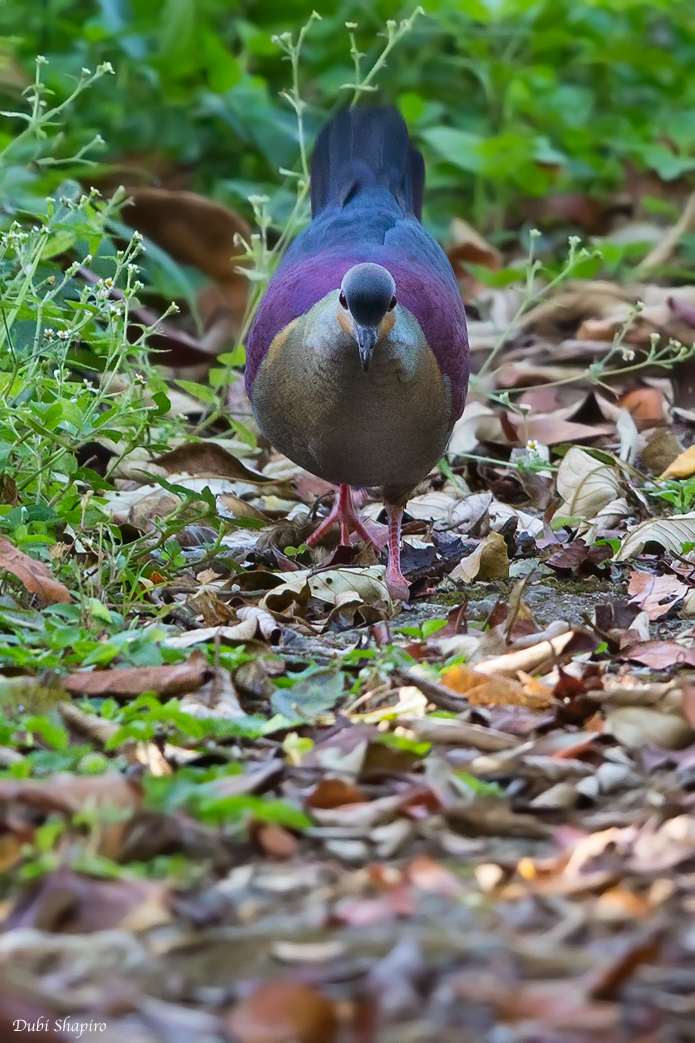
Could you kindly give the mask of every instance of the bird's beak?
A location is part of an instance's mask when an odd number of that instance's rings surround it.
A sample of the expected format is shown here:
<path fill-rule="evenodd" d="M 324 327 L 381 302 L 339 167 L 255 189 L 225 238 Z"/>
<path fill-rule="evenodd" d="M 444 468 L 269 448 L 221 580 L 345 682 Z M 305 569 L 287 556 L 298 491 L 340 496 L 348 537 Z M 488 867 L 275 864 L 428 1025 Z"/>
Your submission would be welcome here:
<path fill-rule="evenodd" d="M 358 345 L 360 359 L 363 371 L 367 372 L 370 366 L 374 348 L 378 338 L 379 332 L 377 327 L 367 326 L 361 326 L 355 323 L 355 333 Z"/>

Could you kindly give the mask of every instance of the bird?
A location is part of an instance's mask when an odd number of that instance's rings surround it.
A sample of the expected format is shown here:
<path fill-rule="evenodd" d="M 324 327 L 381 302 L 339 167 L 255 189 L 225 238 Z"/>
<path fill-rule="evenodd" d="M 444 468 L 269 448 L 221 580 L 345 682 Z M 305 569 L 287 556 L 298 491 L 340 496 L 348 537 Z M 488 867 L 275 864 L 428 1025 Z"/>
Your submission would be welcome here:
<path fill-rule="evenodd" d="M 351 532 L 374 543 L 358 515 L 353 490 L 381 487 L 388 521 L 386 584 L 392 598 L 408 601 L 410 588 L 401 570 L 401 526 L 408 497 L 444 454 L 454 424 L 463 412 L 469 376 L 469 350 L 464 305 L 452 268 L 442 248 L 421 223 L 425 170 L 422 154 L 412 145 L 405 121 L 394 106 L 357 108 L 337 114 L 321 128 L 312 154 L 310 177 L 311 221 L 290 246 L 268 283 L 246 339 L 245 385 L 261 432 L 276 449 L 311 473 L 338 487 L 333 509 L 306 542 L 313 546 L 338 522 L 342 544 L 349 545 Z"/>

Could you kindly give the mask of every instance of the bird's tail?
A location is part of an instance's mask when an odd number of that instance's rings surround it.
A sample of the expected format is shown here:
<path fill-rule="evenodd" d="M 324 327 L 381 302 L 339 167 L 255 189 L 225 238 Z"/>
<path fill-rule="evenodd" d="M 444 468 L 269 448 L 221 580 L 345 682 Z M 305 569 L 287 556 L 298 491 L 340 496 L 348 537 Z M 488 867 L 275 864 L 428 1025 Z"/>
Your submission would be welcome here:
<path fill-rule="evenodd" d="M 311 179 L 312 216 L 316 215 L 329 205 L 343 205 L 363 188 L 376 185 L 387 188 L 396 199 L 405 213 L 412 213 L 420 220 L 424 185 L 424 162 L 421 154 L 411 144 L 405 122 L 395 107 L 361 108 L 340 113 L 324 126 L 318 137 L 312 158 Z"/>

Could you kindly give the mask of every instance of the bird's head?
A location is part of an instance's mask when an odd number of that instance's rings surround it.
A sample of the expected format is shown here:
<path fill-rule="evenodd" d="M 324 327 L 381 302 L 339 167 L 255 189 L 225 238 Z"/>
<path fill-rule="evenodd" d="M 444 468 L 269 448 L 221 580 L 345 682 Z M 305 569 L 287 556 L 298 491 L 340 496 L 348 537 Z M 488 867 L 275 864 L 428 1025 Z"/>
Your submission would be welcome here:
<path fill-rule="evenodd" d="M 343 278 L 340 289 L 339 302 L 341 309 L 351 317 L 354 328 L 352 331 L 357 342 L 361 364 L 365 373 L 369 368 L 374 348 L 381 336 L 388 331 L 384 327 L 384 321 L 395 308 L 397 302 L 395 281 L 387 269 L 377 263 L 361 263 L 350 268 Z"/>

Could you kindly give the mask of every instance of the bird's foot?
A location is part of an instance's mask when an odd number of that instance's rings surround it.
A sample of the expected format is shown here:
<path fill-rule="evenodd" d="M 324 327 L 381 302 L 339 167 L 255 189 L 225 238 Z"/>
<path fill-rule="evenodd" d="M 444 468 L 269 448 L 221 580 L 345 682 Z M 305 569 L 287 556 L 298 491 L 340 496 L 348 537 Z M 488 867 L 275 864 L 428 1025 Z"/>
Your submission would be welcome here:
<path fill-rule="evenodd" d="M 404 510 L 402 506 L 397 506 L 387 503 L 386 508 L 388 519 L 388 561 L 385 576 L 386 585 L 390 595 L 395 600 L 408 601 L 410 592 L 408 583 L 402 573 L 400 557 L 401 526 Z"/>
<path fill-rule="evenodd" d="M 337 521 L 340 526 L 340 545 L 345 546 L 351 546 L 351 534 L 364 541 L 373 545 L 379 551 L 385 546 L 387 530 L 382 526 L 372 522 L 362 522 L 358 516 L 350 486 L 346 485 L 341 485 L 336 495 L 333 506 L 329 514 L 306 541 L 308 546 L 314 546 L 331 530 Z"/>
<path fill-rule="evenodd" d="M 383 534 L 384 527 L 370 522 L 364 523 L 359 519 L 350 486 L 341 484 L 336 495 L 334 504 L 329 514 L 306 541 L 309 546 L 315 546 L 330 530 L 337 521 L 340 526 L 340 543 L 344 546 L 350 546 L 350 534 L 355 534 L 361 539 L 372 544 L 380 551 L 386 544 Z M 401 570 L 400 557 L 400 542 L 403 507 L 386 504 L 388 519 L 388 562 L 385 575 L 385 582 L 390 595 L 394 600 L 409 601 L 409 586 Z"/>
<path fill-rule="evenodd" d="M 410 596 L 409 585 L 402 573 L 399 565 L 394 567 L 389 557 L 385 575 L 385 582 L 391 598 L 395 600 L 408 601 Z"/>

